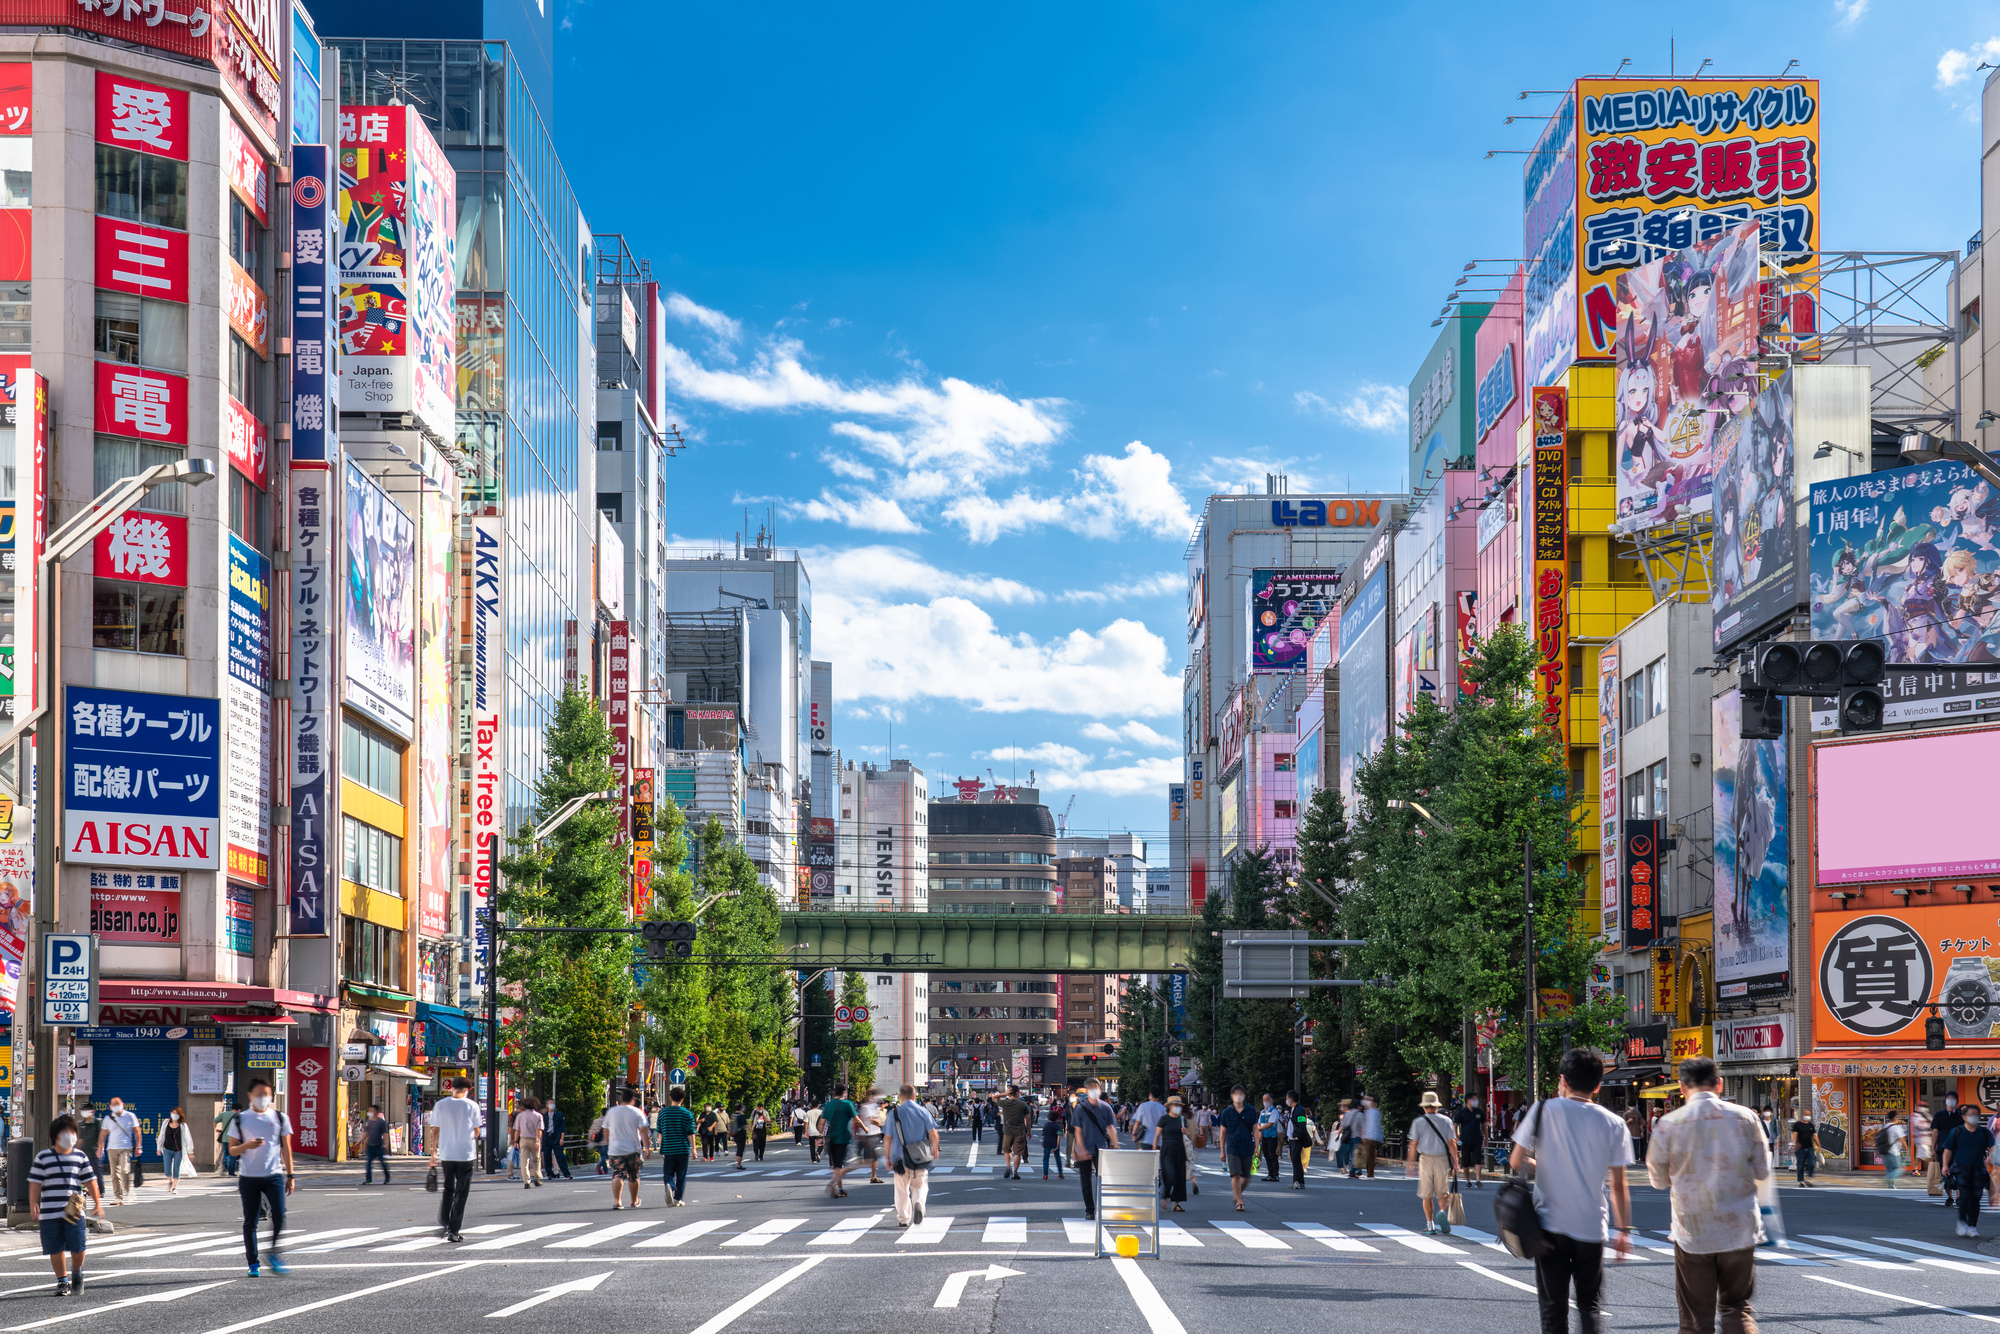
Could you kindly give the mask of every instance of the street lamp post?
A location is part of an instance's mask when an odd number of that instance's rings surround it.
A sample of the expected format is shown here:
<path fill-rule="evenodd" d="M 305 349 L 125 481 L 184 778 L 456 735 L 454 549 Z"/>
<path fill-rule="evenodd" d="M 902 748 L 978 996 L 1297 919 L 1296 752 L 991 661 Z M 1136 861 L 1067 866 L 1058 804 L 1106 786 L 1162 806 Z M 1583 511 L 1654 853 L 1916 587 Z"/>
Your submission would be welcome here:
<path fill-rule="evenodd" d="M 42 986 L 40 937 L 59 926 L 61 791 L 61 726 L 49 726 L 44 719 L 62 717 L 52 694 L 60 681 L 61 633 L 56 621 L 61 603 L 57 586 L 63 562 L 79 554 L 144 497 L 164 484 L 199 485 L 216 477 L 212 462 L 186 457 L 115 481 L 84 510 L 47 536 L 36 574 L 37 588 L 35 690 L 31 709 L 0 742 L 0 753 L 19 744 L 15 773 L 18 790 L 26 791 L 28 773 L 35 773 L 34 817 L 36 886 L 33 936 L 24 959 L 23 1004 L 17 1006 L 16 1023 L 26 1025 L 33 1047 L 35 1078 L 23 1131 L 35 1139 L 55 1117 L 57 1077 L 56 1029 L 40 1024 Z M 37 756 L 30 763 L 25 739 L 32 734 Z"/>

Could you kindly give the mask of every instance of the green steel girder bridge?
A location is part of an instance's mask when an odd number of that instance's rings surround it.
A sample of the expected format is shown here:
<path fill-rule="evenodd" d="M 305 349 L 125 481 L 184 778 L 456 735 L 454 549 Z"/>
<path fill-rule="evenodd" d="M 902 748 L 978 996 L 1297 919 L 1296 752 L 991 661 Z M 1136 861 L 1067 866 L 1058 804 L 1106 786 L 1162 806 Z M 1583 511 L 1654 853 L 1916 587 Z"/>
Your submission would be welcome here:
<path fill-rule="evenodd" d="M 1008 973 L 1168 973 L 1188 971 L 1193 934 L 1202 928 L 1197 916 L 1059 914 L 1023 916 L 900 912 L 782 912 L 781 949 L 788 966 L 803 969 L 867 967 L 887 971 Z"/>

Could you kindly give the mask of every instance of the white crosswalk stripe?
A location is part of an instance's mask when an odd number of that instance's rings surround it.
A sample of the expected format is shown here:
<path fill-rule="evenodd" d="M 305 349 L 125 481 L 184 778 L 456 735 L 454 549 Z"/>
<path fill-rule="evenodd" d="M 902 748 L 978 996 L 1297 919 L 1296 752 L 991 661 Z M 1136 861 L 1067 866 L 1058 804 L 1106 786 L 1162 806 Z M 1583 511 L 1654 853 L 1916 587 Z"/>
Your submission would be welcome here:
<path fill-rule="evenodd" d="M 1416 1251 L 1432 1254 L 1463 1256 L 1465 1252 L 1428 1236 L 1416 1233 L 1397 1225 L 1387 1224 L 1365 1224 L 1361 1227 L 1368 1231 Z"/>
<path fill-rule="evenodd" d="M 1160 1246 L 1201 1247 L 1205 1245 L 1196 1236 L 1176 1223 L 1170 1221 L 1162 1220 L 1160 1224 Z"/>
<path fill-rule="evenodd" d="M 767 1220 L 756 1225 L 748 1231 L 723 1242 L 724 1246 L 761 1246 L 770 1244 L 781 1236 L 806 1223 L 806 1219 L 786 1219 L 780 1218 Z"/>
<path fill-rule="evenodd" d="M 442 1235 L 432 1235 L 419 1237 L 385 1246 L 373 1248 L 373 1253 L 390 1253 L 412 1252 L 446 1245 L 450 1239 Z M 465 1227 L 460 1235 L 490 1235 L 511 1230 L 521 1225 L 513 1223 L 498 1223 Z"/>
<path fill-rule="evenodd" d="M 1910 1248 L 1929 1252 L 1967 1262 L 1975 1261 L 1980 1258 L 1975 1252 L 1908 1238 L 1892 1237 L 1877 1237 L 1876 1240 Z M 2000 1269 L 1990 1264 L 1976 1266 L 1976 1272 L 1991 1273 L 2000 1273 Z"/>
<path fill-rule="evenodd" d="M 1026 1217 L 1009 1217 L 991 1216 L 988 1221 L 981 1241 L 985 1243 L 1023 1245 L 1027 1240 L 1026 1228 L 1027 1222 Z"/>
<path fill-rule="evenodd" d="M 340 1239 L 299 1249 L 299 1253 L 321 1253 L 377 1243 L 428 1232 L 435 1232 L 438 1224 L 431 1223 L 367 1233 Z"/>
<path fill-rule="evenodd" d="M 1834 1251 L 1807 1244 L 1795 1238 L 1788 1238 L 1788 1249 L 1808 1256 L 1838 1260 L 1845 1263 L 1868 1268 L 1912 1272 L 1916 1271 L 1916 1265 L 1875 1259 L 1845 1251 Z"/>
<path fill-rule="evenodd" d="M 1257 1249 L 1291 1249 L 1287 1243 L 1246 1222 L 1217 1220 L 1211 1224 L 1227 1236 L 1248 1248 Z"/>
<path fill-rule="evenodd" d="M 915 1224 L 897 1239 L 902 1244 L 929 1244 L 943 1241 L 954 1220 L 955 1216 L 928 1214 L 922 1222 Z"/>
<path fill-rule="evenodd" d="M 658 1247 L 678 1247 L 710 1232 L 733 1225 L 734 1219 L 709 1219 L 695 1222 L 679 1227 L 665 1234 L 640 1241 L 637 1246 L 641 1248 Z"/>
<path fill-rule="evenodd" d="M 1067 1239 L 1070 1243 L 1090 1245 L 1094 1243 L 1094 1231 L 1096 1224 L 1091 1220 L 1082 1218 L 1066 1217 L 1062 1219 Z"/>
<path fill-rule="evenodd" d="M 874 1214 L 845 1218 L 838 1221 L 830 1228 L 812 1239 L 808 1244 L 818 1246 L 851 1245 L 888 1215 L 885 1211 L 879 1211 Z"/>
<path fill-rule="evenodd" d="M 466 1251 L 481 1251 L 502 1249 L 545 1237 L 553 1236 L 583 1228 L 588 1225 L 580 1222 L 547 1224 L 524 1231 L 506 1233 L 457 1248 Z"/>
<path fill-rule="evenodd" d="M 1359 1239 L 1346 1236 L 1332 1228 L 1316 1223 L 1288 1222 L 1284 1226 L 1316 1242 L 1338 1251 L 1379 1253 L 1379 1248 Z"/>
<path fill-rule="evenodd" d="M 591 1247 L 658 1226 L 660 1220 L 638 1220 L 617 1223 L 574 1237 L 565 1238 L 551 1243 L 547 1249 L 581 1249 Z"/>
<path fill-rule="evenodd" d="M 1882 1246 L 1871 1242 L 1816 1234 L 1804 1234 L 1812 1240 L 1888 1258 L 1908 1264 L 1921 1264 L 1973 1273 L 1988 1273 L 1997 1272 L 1986 1266 L 1974 1265 L 1962 1260 L 1950 1260 L 1914 1255 L 1910 1251 Z"/>

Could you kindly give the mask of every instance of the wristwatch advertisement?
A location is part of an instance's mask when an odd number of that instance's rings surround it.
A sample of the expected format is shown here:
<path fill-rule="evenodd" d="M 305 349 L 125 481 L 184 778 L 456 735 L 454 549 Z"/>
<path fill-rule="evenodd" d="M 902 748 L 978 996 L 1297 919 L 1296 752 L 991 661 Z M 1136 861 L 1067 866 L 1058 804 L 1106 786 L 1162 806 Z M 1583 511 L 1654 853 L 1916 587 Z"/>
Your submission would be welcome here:
<path fill-rule="evenodd" d="M 1996 986 L 1987 959 L 1980 957 L 1960 957 L 1953 960 L 1942 981 L 1939 999 L 1948 1037 L 1961 1039 L 1991 1037 L 1995 1019 L 2000 1019 L 2000 986 Z"/>

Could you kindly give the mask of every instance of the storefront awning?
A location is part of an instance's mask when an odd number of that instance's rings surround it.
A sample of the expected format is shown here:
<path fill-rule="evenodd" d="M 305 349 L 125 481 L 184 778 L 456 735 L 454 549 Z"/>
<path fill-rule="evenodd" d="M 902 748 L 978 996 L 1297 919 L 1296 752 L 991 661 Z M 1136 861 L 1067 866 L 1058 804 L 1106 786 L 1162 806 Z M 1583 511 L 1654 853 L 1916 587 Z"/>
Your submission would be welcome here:
<path fill-rule="evenodd" d="M 1624 1086 L 1660 1077 L 1663 1073 L 1663 1067 L 1659 1066 L 1616 1069 L 1605 1072 L 1601 1080 L 1602 1086 Z"/>
<path fill-rule="evenodd" d="M 416 1000 L 412 994 L 377 986 L 350 981 L 344 984 L 346 990 L 352 995 L 362 997 L 379 1004 L 388 1004 L 406 1006 L 411 1004 Z"/>
<path fill-rule="evenodd" d="M 297 1026 L 297 1021 L 287 1015 L 274 1015 L 252 1014 L 240 1015 L 227 1012 L 217 1012 L 211 1016 L 211 1022 L 232 1026 L 255 1026 L 279 1028 L 284 1027 Z"/>
<path fill-rule="evenodd" d="M 1798 1061 L 1798 1072 L 1801 1077 L 1889 1076 L 1894 1077 L 1936 1077 L 2000 1075 L 2000 1052 L 1986 1051 L 1955 1053 L 1933 1053 L 1862 1051 L 1855 1052 L 1819 1049 Z"/>
<path fill-rule="evenodd" d="M 416 1027 L 412 1033 L 411 1051 L 413 1059 L 422 1064 L 434 1067 L 465 1068 L 471 1060 L 473 1023 L 465 1011 L 452 1007 L 419 1002 L 415 1013 Z"/>
<path fill-rule="evenodd" d="M 374 1065 L 366 1067 L 366 1077 L 373 1078 L 377 1077 L 418 1082 L 428 1082 L 433 1077 L 428 1073 L 400 1066 L 388 1065 Z"/>
<path fill-rule="evenodd" d="M 336 998 L 285 989 L 225 983 L 106 979 L 99 983 L 99 1001 L 135 1004 L 176 1005 L 193 1008 L 208 1005 L 244 1006 L 253 1004 L 285 1009 L 324 1012 L 336 1011 L 339 1007 Z"/>

